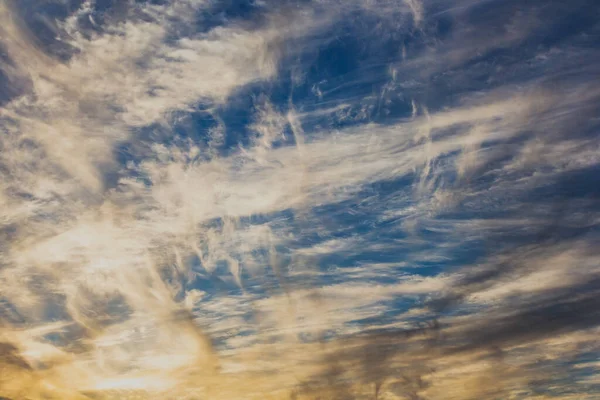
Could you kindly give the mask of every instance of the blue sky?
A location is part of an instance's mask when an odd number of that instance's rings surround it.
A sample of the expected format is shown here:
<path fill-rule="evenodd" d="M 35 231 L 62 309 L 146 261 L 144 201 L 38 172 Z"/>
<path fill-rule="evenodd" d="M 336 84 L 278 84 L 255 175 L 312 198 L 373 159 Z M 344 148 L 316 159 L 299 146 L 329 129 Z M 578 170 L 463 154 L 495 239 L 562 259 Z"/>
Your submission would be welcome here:
<path fill-rule="evenodd" d="M 600 8 L 595 1 L 337 0 L 233 1 L 25 0 L 0 3 L 0 367 L 0 397 L 41 399 L 594 399 L 600 391 L 598 333 L 600 297 L 598 243 L 599 200 Z"/>

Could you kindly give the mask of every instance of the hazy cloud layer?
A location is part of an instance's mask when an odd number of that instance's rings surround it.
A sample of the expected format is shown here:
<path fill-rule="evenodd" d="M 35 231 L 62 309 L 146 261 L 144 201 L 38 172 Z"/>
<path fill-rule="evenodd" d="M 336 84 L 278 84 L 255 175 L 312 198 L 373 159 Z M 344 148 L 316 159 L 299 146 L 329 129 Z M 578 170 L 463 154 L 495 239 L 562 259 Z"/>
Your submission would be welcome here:
<path fill-rule="evenodd" d="M 15 399 L 551 399 L 592 399 L 600 393 L 597 334 L 600 321 L 599 193 L 600 57 L 600 8 L 594 2 L 374 0 L 370 1 L 47 1 L 0 3 L 0 176 L 0 397 Z"/>

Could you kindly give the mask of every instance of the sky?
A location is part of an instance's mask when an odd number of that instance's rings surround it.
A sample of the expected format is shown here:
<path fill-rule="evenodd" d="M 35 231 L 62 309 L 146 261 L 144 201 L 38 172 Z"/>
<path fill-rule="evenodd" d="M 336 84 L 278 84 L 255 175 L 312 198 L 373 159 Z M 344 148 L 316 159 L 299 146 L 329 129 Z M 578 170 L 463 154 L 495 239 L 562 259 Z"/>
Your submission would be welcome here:
<path fill-rule="evenodd" d="M 0 0 L 0 399 L 121 400 L 363 400 L 598 399 L 600 393 L 600 2 L 585 0 Z"/>

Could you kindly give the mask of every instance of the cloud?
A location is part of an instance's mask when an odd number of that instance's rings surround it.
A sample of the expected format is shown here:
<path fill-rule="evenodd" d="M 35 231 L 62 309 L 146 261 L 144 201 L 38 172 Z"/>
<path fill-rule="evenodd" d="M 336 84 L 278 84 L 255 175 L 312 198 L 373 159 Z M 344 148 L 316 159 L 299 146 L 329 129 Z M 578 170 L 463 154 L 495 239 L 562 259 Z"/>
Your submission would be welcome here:
<path fill-rule="evenodd" d="M 0 34 L 10 61 L 1 67 L 14 95 L 1 107 L 2 130 L 0 162 L 0 333 L 0 396 L 70 399 L 132 395 L 224 398 L 365 397 L 456 399 L 534 395 L 572 372 L 560 364 L 579 356 L 581 348 L 598 351 L 591 337 L 597 325 L 597 191 L 592 186 L 598 165 L 595 115 L 599 92 L 594 80 L 571 79 L 577 71 L 593 77 L 593 68 L 580 62 L 555 63 L 537 77 L 510 78 L 481 55 L 512 48 L 527 54 L 533 69 L 564 51 L 580 61 L 598 56 L 573 39 L 557 53 L 525 49 L 541 28 L 537 6 L 521 11 L 489 1 L 506 14 L 470 21 L 474 7 L 461 2 L 443 12 L 464 23 L 447 36 L 431 32 L 436 4 L 398 1 L 261 5 L 255 20 L 229 18 L 204 31 L 196 28 L 196 15 L 214 5 L 200 0 L 159 4 L 127 2 L 126 12 L 100 15 L 94 2 L 87 2 L 55 26 L 71 53 L 64 59 L 51 55 L 10 2 L 0 6 Z M 367 36 L 383 29 L 403 38 L 408 51 L 385 66 L 385 82 L 362 63 L 322 92 L 312 80 L 323 64 L 311 64 L 309 53 L 335 55 L 339 22 L 350 15 L 361 23 L 350 34 Z M 196 119 L 199 107 L 215 120 L 207 135 L 222 135 L 211 144 L 177 136 L 178 115 Z M 235 108 L 235 99 L 256 93 L 241 128 L 223 115 Z M 391 18 L 410 12 L 421 33 L 394 24 Z M 236 128 L 249 139 L 220 151 Z M 365 98 L 358 87 L 365 81 L 382 92 Z M 470 91 L 482 67 L 491 78 Z M 136 157 L 122 161 L 123 145 L 134 147 Z M 316 86 L 317 100 L 297 95 Z M 382 122 L 375 109 L 390 112 Z M 399 78 L 419 85 L 398 85 Z M 441 86 L 456 88 L 444 95 Z"/>

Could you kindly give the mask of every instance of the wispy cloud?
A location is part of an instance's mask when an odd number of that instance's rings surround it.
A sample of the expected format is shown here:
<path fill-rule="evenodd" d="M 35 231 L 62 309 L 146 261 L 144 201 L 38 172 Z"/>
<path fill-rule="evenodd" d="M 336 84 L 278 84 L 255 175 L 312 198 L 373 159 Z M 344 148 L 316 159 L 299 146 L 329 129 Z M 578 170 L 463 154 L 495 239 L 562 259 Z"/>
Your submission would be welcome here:
<path fill-rule="evenodd" d="M 103 11 L 91 0 L 50 24 L 70 53 L 62 60 L 45 47 L 14 2 L 0 4 L 0 36 L 9 61 L 1 66 L 9 99 L 1 106 L 0 208 L 0 396 L 39 398 L 164 398 L 166 392 L 176 398 L 374 398 L 457 399 L 501 397 L 570 398 L 562 377 L 595 385 L 593 377 L 579 377 L 566 363 L 599 350 L 593 339 L 598 322 L 597 189 L 597 113 L 600 96 L 595 69 L 584 61 L 598 61 L 598 54 L 584 39 L 598 29 L 591 22 L 578 34 L 547 46 L 536 36 L 555 23 L 541 6 L 459 2 L 445 9 L 434 1 L 256 2 L 248 18 L 224 14 L 214 26 L 198 29 L 199 14 L 216 12 L 214 2 L 190 1 L 160 3 L 125 2 L 120 12 Z M 200 112 L 210 116 L 211 123 L 197 122 L 207 142 L 178 134 L 179 118 L 197 119 Z M 251 99 L 249 109 L 230 114 L 242 97 Z M 351 36 L 348 60 L 335 52 Z M 383 51 L 373 37 L 385 31 Z M 511 48 L 519 55 L 516 62 L 510 54 L 494 56 Z M 481 10 L 484 4 L 502 12 L 489 14 Z M 515 78 L 505 71 L 512 68 L 524 72 Z M 244 140 L 231 143 L 232 131 Z M 443 33 L 444 22 L 457 24 Z M 562 61 L 566 53 L 579 62 Z"/>

